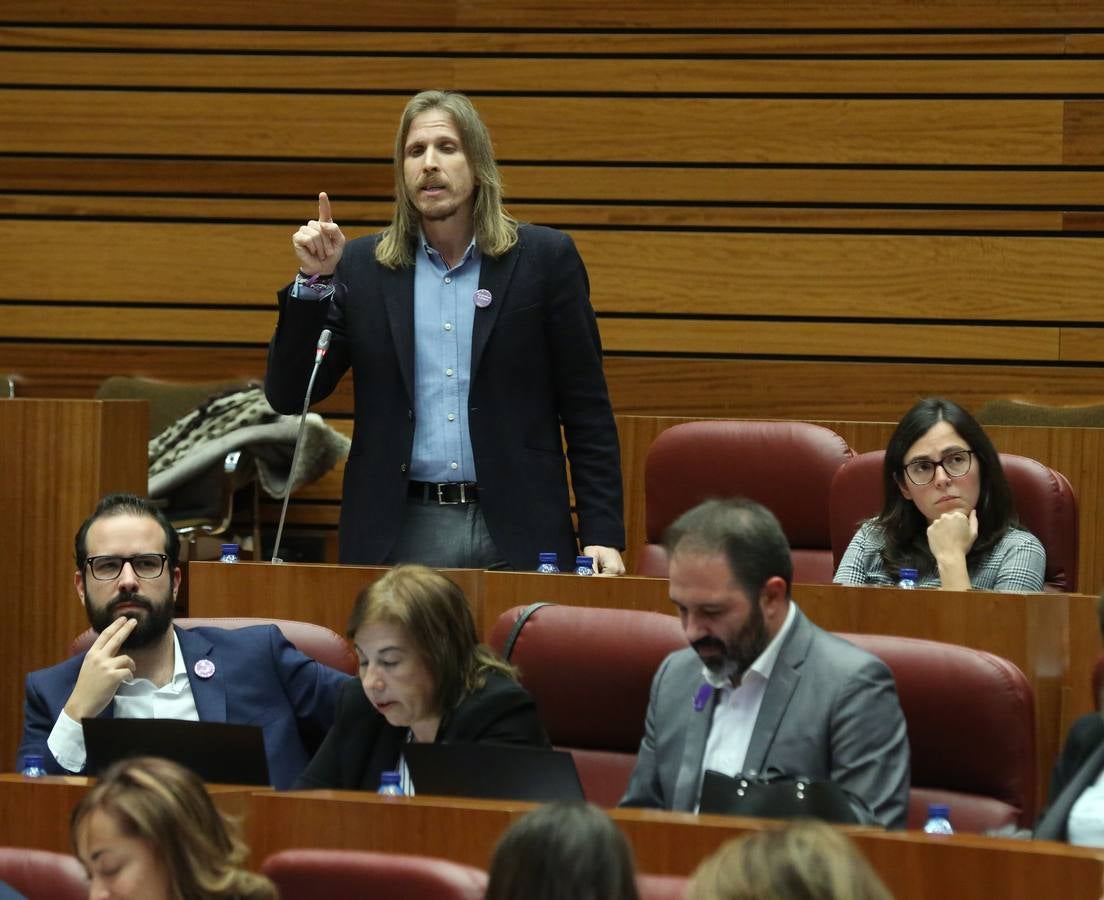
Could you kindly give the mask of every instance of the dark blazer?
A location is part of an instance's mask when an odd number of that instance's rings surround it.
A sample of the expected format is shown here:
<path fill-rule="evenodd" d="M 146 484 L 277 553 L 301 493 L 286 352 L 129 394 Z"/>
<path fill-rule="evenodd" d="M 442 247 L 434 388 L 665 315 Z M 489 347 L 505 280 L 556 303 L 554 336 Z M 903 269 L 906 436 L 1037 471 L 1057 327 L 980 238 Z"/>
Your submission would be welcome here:
<path fill-rule="evenodd" d="M 367 698 L 359 681 L 352 681 L 342 690 L 335 724 L 315 756 L 294 785 L 298 788 L 327 788 L 375 791 L 380 786 L 380 773 L 396 769 L 408 728 L 391 726 Z M 527 691 L 511 679 L 492 673 L 483 688 L 468 696 L 441 724 L 436 742 L 477 742 L 548 747 L 549 741 L 538 717 L 534 701 Z"/>
<path fill-rule="evenodd" d="M 602 367 L 601 347 L 585 267 L 568 235 L 539 226 L 522 226 L 516 246 L 498 259 L 482 258 L 479 286 L 491 292 L 492 304 L 475 310 L 469 402 L 469 427 L 483 514 L 497 548 L 515 569 L 535 569 L 539 551 L 558 551 L 562 565 L 577 554 L 565 469 L 561 423 L 566 438 L 582 545 L 625 546 L 618 438 Z M 414 434 L 414 269 L 389 270 L 374 260 L 378 234 L 348 243 L 335 277 L 342 286 L 332 304 L 290 300 L 285 290 L 278 295 L 280 315 L 270 346 L 265 391 L 273 408 L 289 414 L 301 411 L 319 333 L 326 326 L 334 331 L 330 348 L 317 377 L 311 402 L 327 397 L 350 367 L 353 372 L 355 428 L 345 471 L 340 522 L 339 561 L 349 564 L 383 564 L 395 544 L 405 505 Z"/>
<path fill-rule="evenodd" d="M 743 772 L 832 780 L 847 793 L 859 821 L 904 829 L 907 820 L 910 762 L 906 726 L 891 672 L 880 659 L 817 627 L 800 610 L 774 664 L 751 736 Z M 654 677 L 638 759 L 621 805 L 693 811 L 698 800 L 703 759 L 718 692 L 699 712 L 691 702 L 704 681 L 701 660 L 691 647 L 669 654 Z"/>
<path fill-rule="evenodd" d="M 344 682 L 359 682 L 300 653 L 273 624 L 231 629 L 208 627 L 175 629 L 200 721 L 254 724 L 262 727 L 270 778 L 276 788 L 287 789 L 309 761 L 311 748 L 303 742 L 312 733 L 320 738 L 334 722 L 338 692 Z M 18 754 L 20 762 L 26 754 L 42 754 L 49 774 L 72 774 L 59 765 L 47 747 L 47 739 L 75 685 L 85 654 L 79 654 L 57 665 L 30 673 L 26 679 L 23 734 Z M 204 658 L 214 663 L 214 672 L 208 679 L 195 675 L 196 662 Z M 114 717 L 114 702 L 106 707 L 99 717 Z"/>
<path fill-rule="evenodd" d="M 1095 713 L 1080 717 L 1071 728 L 1062 751 L 1053 771 L 1049 795 L 1049 805 L 1040 818 L 1034 834 L 1035 839 L 1061 841 L 1068 841 L 1068 820 L 1071 809 L 1084 790 L 1093 784 L 1104 768 L 1104 717 Z"/>

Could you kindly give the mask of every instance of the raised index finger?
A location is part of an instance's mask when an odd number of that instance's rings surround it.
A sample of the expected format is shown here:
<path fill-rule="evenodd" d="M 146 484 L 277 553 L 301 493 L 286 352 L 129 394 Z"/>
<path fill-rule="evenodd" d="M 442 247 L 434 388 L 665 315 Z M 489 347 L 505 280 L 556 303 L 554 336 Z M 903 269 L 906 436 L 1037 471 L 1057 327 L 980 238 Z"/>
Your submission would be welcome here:
<path fill-rule="evenodd" d="M 320 192 L 319 197 L 319 210 L 318 221 L 324 223 L 332 223 L 333 221 L 331 208 L 329 199 L 326 192 Z"/>

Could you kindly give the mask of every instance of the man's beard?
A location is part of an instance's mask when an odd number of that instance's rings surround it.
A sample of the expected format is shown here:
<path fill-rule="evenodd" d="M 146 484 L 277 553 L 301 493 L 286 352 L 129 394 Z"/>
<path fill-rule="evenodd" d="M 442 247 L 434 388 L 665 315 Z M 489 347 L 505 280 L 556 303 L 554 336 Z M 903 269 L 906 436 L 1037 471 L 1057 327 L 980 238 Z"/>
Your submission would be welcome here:
<path fill-rule="evenodd" d="M 767 647 L 770 641 L 763 613 L 758 603 L 753 602 L 749 620 L 731 642 L 725 642 L 716 637 L 704 636 L 691 644 L 709 670 L 717 674 L 727 676 L 742 676 Z M 704 655 L 702 651 L 707 649 L 714 652 Z"/>
<path fill-rule="evenodd" d="M 120 593 L 115 595 L 109 603 L 97 609 L 93 608 L 86 592 L 84 603 L 90 624 L 97 633 L 101 633 L 118 617 L 116 608 L 127 603 L 141 606 L 147 612 L 144 616 L 131 613 L 123 613 L 126 617 L 135 618 L 138 623 L 122 645 L 121 650 L 125 651 L 141 649 L 153 644 L 163 637 L 173 621 L 173 600 L 171 591 L 167 591 L 162 601 L 158 602 L 143 594 L 137 593 Z"/>

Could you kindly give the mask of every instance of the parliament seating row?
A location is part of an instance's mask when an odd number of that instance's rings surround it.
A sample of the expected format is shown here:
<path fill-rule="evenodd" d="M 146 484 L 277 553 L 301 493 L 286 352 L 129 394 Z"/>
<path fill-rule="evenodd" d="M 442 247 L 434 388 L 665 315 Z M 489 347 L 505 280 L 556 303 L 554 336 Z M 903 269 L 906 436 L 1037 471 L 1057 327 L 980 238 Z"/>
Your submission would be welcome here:
<path fill-rule="evenodd" d="M 664 530 L 682 513 L 711 497 L 744 496 L 758 501 L 775 512 L 790 543 L 794 561 L 794 582 L 829 583 L 861 521 L 877 514 L 883 506 L 882 470 L 884 450 L 855 454 L 840 435 L 823 426 L 805 422 L 720 420 L 680 423 L 662 432 L 648 448 L 644 473 L 646 541 L 635 569 L 638 574 L 665 578 L 668 564 L 662 544 Z M 1076 495 L 1065 475 L 1030 458 L 1001 452 L 1001 463 L 1011 488 L 1022 525 L 1037 536 L 1047 551 L 1046 588 L 1068 592 L 1077 590 L 1079 529 Z"/>

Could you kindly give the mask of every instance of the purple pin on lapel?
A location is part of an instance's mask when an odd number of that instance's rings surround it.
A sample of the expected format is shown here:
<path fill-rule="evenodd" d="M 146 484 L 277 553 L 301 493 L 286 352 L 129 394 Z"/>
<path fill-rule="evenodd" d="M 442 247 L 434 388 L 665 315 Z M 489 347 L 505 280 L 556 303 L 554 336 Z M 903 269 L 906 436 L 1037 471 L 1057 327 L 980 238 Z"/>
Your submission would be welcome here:
<path fill-rule="evenodd" d="M 473 298 L 474 305 L 478 308 L 483 309 L 489 307 L 492 302 L 492 295 L 490 291 L 481 287 L 474 293 Z"/>
<path fill-rule="evenodd" d="M 209 659 L 205 658 L 201 658 L 194 664 L 194 672 L 199 678 L 208 679 L 214 675 L 216 668 L 214 663 Z"/>
<path fill-rule="evenodd" d="M 696 712 L 703 711 L 713 692 L 714 688 L 708 683 L 703 683 L 696 692 L 693 702 L 693 707 Z"/>

